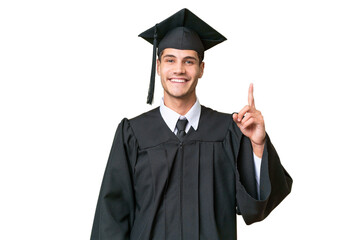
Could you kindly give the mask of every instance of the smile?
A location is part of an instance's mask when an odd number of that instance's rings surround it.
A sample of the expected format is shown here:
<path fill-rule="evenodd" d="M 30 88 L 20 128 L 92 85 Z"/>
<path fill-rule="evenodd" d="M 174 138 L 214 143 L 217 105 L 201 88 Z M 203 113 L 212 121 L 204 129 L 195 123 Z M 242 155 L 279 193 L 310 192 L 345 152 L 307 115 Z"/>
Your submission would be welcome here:
<path fill-rule="evenodd" d="M 171 82 L 182 83 L 186 82 L 188 80 L 184 79 L 181 79 L 174 78 L 170 79 Z"/>

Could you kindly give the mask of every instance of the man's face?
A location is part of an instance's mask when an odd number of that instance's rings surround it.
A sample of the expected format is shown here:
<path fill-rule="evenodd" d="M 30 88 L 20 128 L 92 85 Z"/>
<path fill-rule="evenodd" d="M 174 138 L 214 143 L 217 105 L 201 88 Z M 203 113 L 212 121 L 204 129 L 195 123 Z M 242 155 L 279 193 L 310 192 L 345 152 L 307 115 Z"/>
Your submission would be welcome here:
<path fill-rule="evenodd" d="M 195 89 L 199 78 L 201 78 L 203 74 L 204 67 L 204 63 L 199 63 L 199 58 L 197 52 L 192 50 L 181 50 L 169 48 L 165 48 L 161 56 L 161 61 L 157 60 L 157 72 L 160 76 L 162 85 L 164 89 L 164 97 L 165 99 L 169 98 L 186 99 L 193 97 L 195 97 Z"/>

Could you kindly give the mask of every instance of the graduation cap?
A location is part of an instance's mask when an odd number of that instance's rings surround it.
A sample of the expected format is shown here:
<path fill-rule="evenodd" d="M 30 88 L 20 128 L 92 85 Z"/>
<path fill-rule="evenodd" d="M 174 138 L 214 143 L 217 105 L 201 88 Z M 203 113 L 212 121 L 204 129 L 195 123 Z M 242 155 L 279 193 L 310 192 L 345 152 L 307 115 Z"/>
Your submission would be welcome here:
<path fill-rule="evenodd" d="M 226 40 L 226 38 L 194 14 L 188 9 L 184 8 L 173 15 L 152 27 L 139 35 L 141 37 L 153 45 L 153 58 L 149 90 L 148 94 L 147 103 L 152 104 L 154 92 L 155 80 L 156 50 L 158 47 L 158 57 L 162 51 L 167 48 L 173 48 L 183 50 L 193 50 L 197 52 L 202 61 L 204 57 L 204 52 L 214 46 Z"/>

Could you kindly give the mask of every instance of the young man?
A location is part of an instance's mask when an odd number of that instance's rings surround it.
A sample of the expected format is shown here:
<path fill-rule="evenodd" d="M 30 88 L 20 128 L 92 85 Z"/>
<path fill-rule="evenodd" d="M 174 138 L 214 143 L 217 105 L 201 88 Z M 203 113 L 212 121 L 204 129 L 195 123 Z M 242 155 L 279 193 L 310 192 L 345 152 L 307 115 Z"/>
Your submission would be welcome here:
<path fill-rule="evenodd" d="M 248 104 L 238 113 L 232 115 L 220 113 L 200 105 L 196 95 L 196 85 L 204 70 L 204 51 L 226 39 L 186 8 L 139 35 L 154 44 L 154 53 L 158 47 L 157 73 L 160 77 L 164 92 L 164 99 L 159 107 L 130 120 L 124 119 L 118 126 L 103 180 L 95 216 L 91 240 L 130 239 L 140 239 L 231 240 L 236 239 L 236 213 L 241 214 L 247 224 L 263 220 L 291 191 L 292 180 L 280 163 L 278 156 L 265 131 L 264 121 L 260 112 L 254 106 L 253 85 L 249 85 Z M 153 71 L 149 92 L 148 103 L 152 102 L 154 75 Z"/>

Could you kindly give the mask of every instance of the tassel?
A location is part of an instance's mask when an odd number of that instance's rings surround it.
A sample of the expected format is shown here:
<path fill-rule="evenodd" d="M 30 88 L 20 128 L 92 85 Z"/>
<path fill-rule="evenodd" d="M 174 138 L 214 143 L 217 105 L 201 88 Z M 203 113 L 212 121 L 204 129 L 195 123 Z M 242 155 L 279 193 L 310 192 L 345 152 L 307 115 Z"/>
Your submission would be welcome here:
<path fill-rule="evenodd" d="M 153 101 L 155 84 L 155 76 L 156 58 L 157 40 L 157 24 L 156 23 L 154 32 L 153 49 L 152 66 L 151 72 L 150 83 L 148 92 L 147 103 L 151 105 Z"/>

